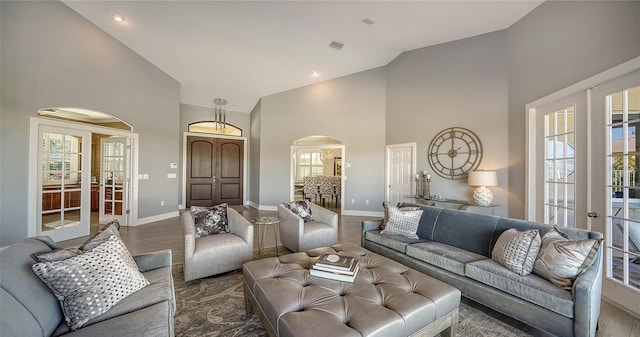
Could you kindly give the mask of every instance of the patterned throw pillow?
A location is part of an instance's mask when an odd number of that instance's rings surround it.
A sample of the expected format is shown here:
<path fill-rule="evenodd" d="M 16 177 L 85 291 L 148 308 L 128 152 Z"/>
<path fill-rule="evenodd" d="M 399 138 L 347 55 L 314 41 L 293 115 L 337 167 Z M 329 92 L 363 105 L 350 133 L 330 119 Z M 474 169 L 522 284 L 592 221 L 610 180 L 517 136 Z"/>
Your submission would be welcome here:
<path fill-rule="evenodd" d="M 36 263 L 32 267 L 33 272 L 49 287 L 61 303 L 67 324 L 73 330 L 80 328 L 88 321 L 102 314 L 126 297 L 144 287 L 149 285 L 149 281 L 139 272 L 138 267 L 120 238 L 112 235 L 108 240 L 84 254 L 61 261 Z"/>
<path fill-rule="evenodd" d="M 302 201 L 294 201 L 285 203 L 285 206 L 294 213 L 302 218 L 304 222 L 312 221 L 312 213 L 311 209 L 310 204 L 306 199 Z"/>
<path fill-rule="evenodd" d="M 400 210 L 398 207 L 389 205 L 387 208 L 388 212 L 388 220 L 384 229 L 379 233 L 390 235 L 398 235 L 414 239 L 418 239 L 417 232 L 419 222 L 423 212 L 423 210 Z"/>
<path fill-rule="evenodd" d="M 113 220 L 100 227 L 97 233 L 86 241 L 78 248 L 59 248 L 52 251 L 31 254 L 32 259 L 33 258 L 38 262 L 51 262 L 64 260 L 68 258 L 77 256 L 89 251 L 100 244 L 105 242 L 110 236 L 114 235 L 120 238 L 119 230 L 120 226 L 118 220 Z"/>
<path fill-rule="evenodd" d="M 576 278 L 591 266 L 595 259 L 599 248 L 603 239 L 590 239 L 570 241 L 564 233 L 560 232 L 558 228 L 555 227 L 542 237 L 542 242 L 540 251 L 534 265 L 533 272 L 542 277 L 548 280 L 557 286 L 570 291 Z"/>
<path fill-rule="evenodd" d="M 231 233 L 228 224 L 227 212 L 228 204 L 224 203 L 219 205 L 209 207 L 191 206 L 191 212 L 194 219 L 195 227 L 195 237 L 197 238 L 210 235 L 226 233 Z"/>
<path fill-rule="evenodd" d="M 492 251 L 492 259 L 499 263 L 508 269 L 522 276 L 530 274 L 533 270 L 533 266 L 541 245 L 541 238 L 537 229 L 533 229 L 520 232 L 513 228 L 507 230 L 500 235 Z"/>
<path fill-rule="evenodd" d="M 384 201 L 382 205 L 383 205 L 384 211 L 384 215 L 383 222 L 379 227 L 380 230 L 384 230 L 387 224 L 388 220 L 388 206 L 392 206 L 388 201 Z M 420 210 L 420 207 L 416 206 L 406 206 L 398 208 L 401 211 L 407 211 Z"/>

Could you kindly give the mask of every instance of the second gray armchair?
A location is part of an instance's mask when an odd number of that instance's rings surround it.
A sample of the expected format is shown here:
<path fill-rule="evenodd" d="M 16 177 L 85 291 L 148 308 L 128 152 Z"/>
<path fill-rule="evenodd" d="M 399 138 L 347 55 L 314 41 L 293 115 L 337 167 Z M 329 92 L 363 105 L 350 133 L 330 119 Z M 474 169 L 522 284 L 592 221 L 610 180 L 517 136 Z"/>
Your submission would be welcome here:
<path fill-rule="evenodd" d="M 287 208 L 285 203 L 278 204 L 278 212 L 280 220 L 279 226 L 280 238 L 282 244 L 290 250 L 294 252 L 304 251 L 320 247 L 331 246 L 337 242 L 338 218 L 337 214 L 313 203 L 309 203 L 311 208 L 312 220 L 308 222 L 304 222 L 302 218 Z"/>

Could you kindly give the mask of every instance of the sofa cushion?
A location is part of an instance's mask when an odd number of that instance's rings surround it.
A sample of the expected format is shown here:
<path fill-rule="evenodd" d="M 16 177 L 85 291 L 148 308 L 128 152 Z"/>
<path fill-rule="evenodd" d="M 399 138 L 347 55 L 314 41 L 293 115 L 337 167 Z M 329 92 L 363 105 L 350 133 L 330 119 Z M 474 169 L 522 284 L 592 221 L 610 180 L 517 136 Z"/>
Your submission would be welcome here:
<path fill-rule="evenodd" d="M 381 234 L 396 235 L 404 236 L 408 238 L 415 239 L 419 238 L 416 233 L 418 228 L 419 222 L 423 212 L 422 210 L 410 210 L 401 211 L 398 207 L 392 206 L 388 206 L 388 216 L 389 218 L 384 230 L 381 231 Z"/>
<path fill-rule="evenodd" d="M 195 234 L 195 238 L 198 238 L 210 235 L 226 233 L 231 233 L 228 224 L 227 212 L 228 204 L 224 203 L 219 205 L 209 207 L 191 206 L 191 213 L 194 219 Z"/>
<path fill-rule="evenodd" d="M 491 252 L 490 247 L 491 238 L 496 224 L 499 218 L 495 216 L 478 214 L 449 209 L 442 209 L 433 228 L 432 241 L 441 242 L 453 246 L 458 247 L 471 252 L 489 257 Z"/>
<path fill-rule="evenodd" d="M 540 246 L 541 240 L 538 229 L 525 230 L 521 232 L 514 229 L 509 229 L 501 234 L 492 251 L 491 258 L 508 269 L 520 275 L 529 275 L 533 269 L 533 265 L 537 256 Z"/>
<path fill-rule="evenodd" d="M 137 266 L 121 240 L 116 236 L 111 235 L 107 241 L 99 245 L 87 253 L 61 261 L 36 263 L 32 267 L 33 272 L 50 288 L 61 303 L 66 320 L 72 330 L 82 327 L 87 321 L 104 313 L 125 297 L 149 284 L 147 280 L 138 270 Z"/>
<path fill-rule="evenodd" d="M 602 239 L 591 239 L 572 241 L 563 233 L 556 226 L 542 237 L 541 249 L 534 264 L 533 272 L 542 277 L 548 280 L 557 286 L 567 290 L 571 291 L 573 283 L 576 277 L 582 273 L 592 264 L 596 257 Z"/>
<path fill-rule="evenodd" d="M 386 235 L 380 234 L 380 230 L 374 230 L 365 232 L 365 239 L 370 241 L 406 254 L 407 245 L 415 243 L 425 242 L 428 240 L 417 238 L 419 239 L 413 239 L 398 235 Z"/>
<path fill-rule="evenodd" d="M 566 317 L 573 318 L 574 312 L 574 305 L 571 293 L 555 286 L 546 280 L 534 274 L 523 276 L 513 273 L 498 263 L 490 259 L 486 259 L 467 263 L 465 271 L 467 277 L 483 283 L 513 295 L 541 306 Z"/>
<path fill-rule="evenodd" d="M 457 274 L 465 276 L 465 265 L 470 262 L 485 259 L 488 257 L 477 254 L 449 245 L 437 242 L 425 242 L 423 243 L 418 243 L 407 246 L 406 251 L 407 255 Z"/>
<path fill-rule="evenodd" d="M 287 209 L 291 210 L 295 214 L 302 218 L 304 222 L 308 222 L 312 221 L 312 210 L 309 201 L 305 200 L 300 201 L 293 201 L 284 203 Z"/>
<path fill-rule="evenodd" d="M 39 252 L 31 255 L 37 262 L 50 262 L 63 260 L 80 255 L 94 248 L 107 240 L 110 236 L 114 235 L 120 237 L 119 231 L 120 227 L 118 220 L 112 220 L 100 228 L 96 234 L 88 239 L 78 248 L 58 248 L 52 251 Z"/>

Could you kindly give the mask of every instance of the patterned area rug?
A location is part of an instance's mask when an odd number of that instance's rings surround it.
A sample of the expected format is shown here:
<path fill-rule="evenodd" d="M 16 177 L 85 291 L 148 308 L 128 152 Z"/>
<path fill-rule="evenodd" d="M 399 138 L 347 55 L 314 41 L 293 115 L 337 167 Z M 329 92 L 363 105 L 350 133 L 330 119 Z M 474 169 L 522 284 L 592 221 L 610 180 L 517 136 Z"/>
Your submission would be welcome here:
<path fill-rule="evenodd" d="M 242 271 L 236 271 L 212 277 L 186 282 L 184 281 L 182 264 L 174 264 L 173 271 L 177 301 L 177 310 L 175 318 L 175 337 L 189 337 L 202 336 L 213 337 L 218 336 L 229 337 L 233 336 L 252 337 L 260 337 L 268 335 L 257 315 L 247 316 L 244 309 L 244 300 L 242 284 Z M 499 337 L 532 336 L 467 304 L 469 300 L 463 300 L 460 306 L 459 326 L 457 336 L 470 337 L 488 336 Z M 276 256 L 273 248 L 265 253 L 266 256 Z"/>

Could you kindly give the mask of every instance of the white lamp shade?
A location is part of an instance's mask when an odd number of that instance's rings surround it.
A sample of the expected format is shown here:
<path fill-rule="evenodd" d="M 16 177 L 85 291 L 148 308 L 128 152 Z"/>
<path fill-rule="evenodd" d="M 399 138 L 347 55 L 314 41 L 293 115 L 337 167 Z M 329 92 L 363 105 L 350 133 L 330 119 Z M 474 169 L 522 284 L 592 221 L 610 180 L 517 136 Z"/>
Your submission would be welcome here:
<path fill-rule="evenodd" d="M 473 186 L 498 186 L 497 171 L 473 171 L 468 173 L 468 185 Z"/>

